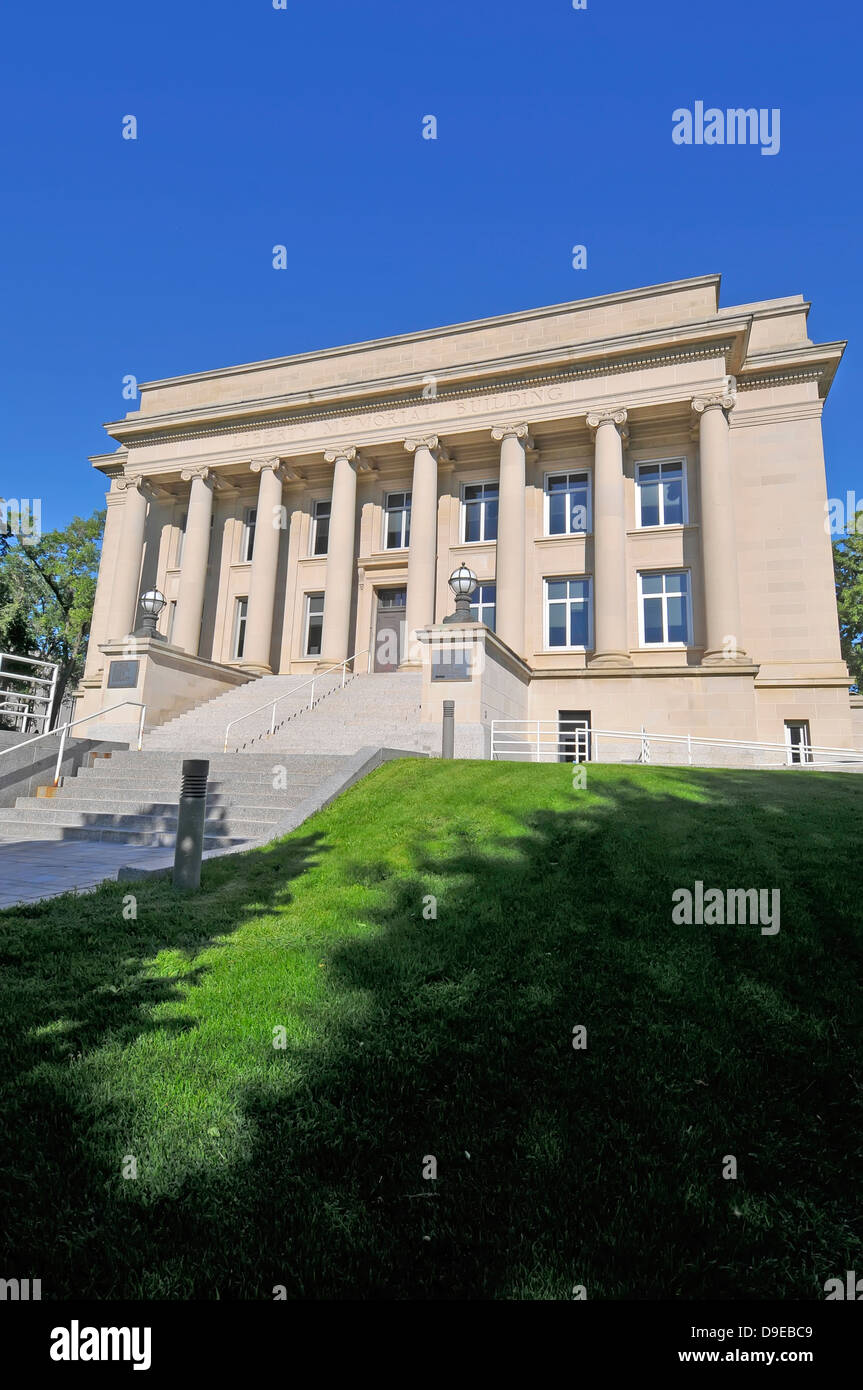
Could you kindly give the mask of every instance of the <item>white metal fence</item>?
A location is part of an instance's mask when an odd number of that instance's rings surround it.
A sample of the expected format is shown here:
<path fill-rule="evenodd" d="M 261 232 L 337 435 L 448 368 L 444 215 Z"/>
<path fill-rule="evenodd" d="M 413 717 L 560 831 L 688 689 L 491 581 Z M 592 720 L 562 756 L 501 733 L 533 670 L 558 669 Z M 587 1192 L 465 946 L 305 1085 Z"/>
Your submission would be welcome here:
<path fill-rule="evenodd" d="M 592 761 L 710 767 L 778 767 L 796 765 L 822 769 L 863 765 L 863 753 L 852 749 L 807 745 L 793 748 L 786 744 L 719 739 L 696 735 L 657 734 L 643 729 L 626 731 L 591 728 L 585 720 L 494 720 L 491 725 L 491 760 L 542 762 Z"/>
<path fill-rule="evenodd" d="M 0 652 L 0 720 L 24 732 L 37 728 L 41 734 L 48 730 L 57 685 L 59 666 L 51 662 Z"/>

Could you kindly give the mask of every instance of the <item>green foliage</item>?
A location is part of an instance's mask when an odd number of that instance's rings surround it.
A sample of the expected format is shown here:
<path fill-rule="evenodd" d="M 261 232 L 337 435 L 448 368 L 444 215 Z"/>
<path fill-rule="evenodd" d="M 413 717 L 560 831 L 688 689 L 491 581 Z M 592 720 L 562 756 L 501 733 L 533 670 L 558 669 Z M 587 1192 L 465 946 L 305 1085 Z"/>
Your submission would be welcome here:
<path fill-rule="evenodd" d="M 858 514 L 861 530 L 833 541 L 833 551 L 842 655 L 847 663 L 855 685 L 860 686 L 863 681 L 863 512 Z"/>
<path fill-rule="evenodd" d="M 32 545 L 14 536 L 0 538 L 0 648 L 20 655 L 34 655 L 59 664 L 58 704 L 67 685 L 78 679 L 83 669 L 95 595 L 105 511 L 98 511 L 87 519 L 76 517 L 63 529 L 48 532 Z"/>

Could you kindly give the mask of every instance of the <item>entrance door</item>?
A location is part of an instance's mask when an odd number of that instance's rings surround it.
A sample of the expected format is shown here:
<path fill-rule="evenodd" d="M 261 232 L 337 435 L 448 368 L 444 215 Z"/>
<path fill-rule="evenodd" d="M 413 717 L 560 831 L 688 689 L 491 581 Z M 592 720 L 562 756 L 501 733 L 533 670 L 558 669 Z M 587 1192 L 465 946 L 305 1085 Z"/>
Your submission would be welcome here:
<path fill-rule="evenodd" d="M 785 736 L 787 752 L 787 761 L 791 764 L 808 763 L 812 762 L 812 755 L 809 725 L 808 721 L 785 721 Z"/>
<path fill-rule="evenodd" d="M 562 762 L 586 762 L 590 755 L 590 711 L 580 710 L 558 710 L 558 760 Z"/>
<path fill-rule="evenodd" d="M 406 587 L 381 589 L 376 590 L 376 614 L 374 652 L 374 672 L 396 671 L 404 654 L 406 609 Z"/>

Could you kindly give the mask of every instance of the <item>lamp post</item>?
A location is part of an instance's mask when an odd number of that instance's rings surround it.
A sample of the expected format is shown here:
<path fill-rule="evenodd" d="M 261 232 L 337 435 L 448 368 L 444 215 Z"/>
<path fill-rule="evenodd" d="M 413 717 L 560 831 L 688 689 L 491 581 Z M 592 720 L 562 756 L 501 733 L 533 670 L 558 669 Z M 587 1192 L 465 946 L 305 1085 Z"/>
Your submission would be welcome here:
<path fill-rule="evenodd" d="M 137 637 L 165 640 L 157 630 L 156 626 L 158 618 L 166 604 L 165 596 L 157 589 L 147 590 L 141 597 L 140 606 L 144 615 L 138 627 L 133 635 Z"/>
<path fill-rule="evenodd" d="M 454 613 L 443 619 L 443 623 L 466 623 L 472 621 L 470 611 L 470 597 L 477 588 L 477 577 L 466 565 L 462 564 L 450 574 L 448 582 L 449 586 L 456 598 L 456 605 Z"/>

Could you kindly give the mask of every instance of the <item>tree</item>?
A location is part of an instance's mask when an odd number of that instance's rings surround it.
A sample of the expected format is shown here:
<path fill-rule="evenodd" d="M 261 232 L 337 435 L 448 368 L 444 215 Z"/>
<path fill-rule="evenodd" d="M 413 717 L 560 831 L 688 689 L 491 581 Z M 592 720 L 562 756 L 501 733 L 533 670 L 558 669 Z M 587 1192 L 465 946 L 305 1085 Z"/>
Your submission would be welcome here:
<path fill-rule="evenodd" d="M 65 529 L 46 533 L 35 543 L 14 535 L 0 535 L 0 643 L 3 649 L 19 655 L 33 656 L 59 664 L 58 679 L 53 715 L 59 708 L 68 685 L 78 680 L 83 671 L 93 607 L 106 511 L 102 510 L 85 519 L 75 516 Z"/>
<path fill-rule="evenodd" d="M 856 686 L 863 686 L 863 510 L 854 518 L 857 524 L 850 533 L 833 541 L 834 566 L 842 653 Z"/>

